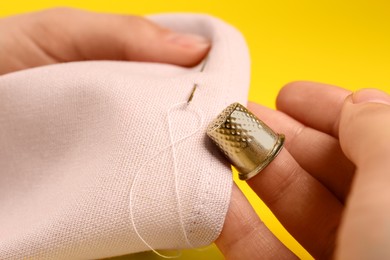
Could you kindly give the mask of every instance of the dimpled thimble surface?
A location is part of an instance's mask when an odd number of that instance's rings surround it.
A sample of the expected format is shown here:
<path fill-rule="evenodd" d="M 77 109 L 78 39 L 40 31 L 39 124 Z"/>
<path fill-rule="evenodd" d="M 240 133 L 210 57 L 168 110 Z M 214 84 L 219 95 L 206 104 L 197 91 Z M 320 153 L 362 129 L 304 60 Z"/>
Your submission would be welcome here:
<path fill-rule="evenodd" d="M 284 135 L 275 133 L 274 131 L 239 103 L 233 103 L 222 111 L 215 120 L 210 123 L 207 130 L 207 134 L 222 151 L 239 172 L 239 179 L 246 180 L 254 176 L 267 166 L 278 154 L 283 145 L 284 139 Z"/>

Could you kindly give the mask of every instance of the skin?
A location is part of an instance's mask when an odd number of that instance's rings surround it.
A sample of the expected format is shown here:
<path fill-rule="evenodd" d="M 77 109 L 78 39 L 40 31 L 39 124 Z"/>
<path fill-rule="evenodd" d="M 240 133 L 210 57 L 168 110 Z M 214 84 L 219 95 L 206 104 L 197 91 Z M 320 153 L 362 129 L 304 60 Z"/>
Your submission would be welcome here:
<path fill-rule="evenodd" d="M 390 243 L 390 159 L 390 95 L 378 90 L 366 89 L 354 93 L 338 87 L 312 82 L 294 82 L 283 87 L 277 98 L 277 110 L 272 110 L 255 103 L 248 103 L 249 109 L 276 131 L 287 135 L 285 147 L 274 161 L 259 174 L 247 181 L 249 185 L 268 206 L 291 234 L 317 259 L 390 259 L 390 250 L 386 250 Z M 100 14 L 70 9 L 54 9 L 0 20 L 0 58 L 0 75 L 39 66 L 71 61 L 104 59 L 161 62 L 185 66 L 195 65 L 204 58 L 210 47 L 210 41 L 199 36 L 175 33 L 160 27 L 141 17 Z M 222 232 L 216 243 L 227 259 L 296 259 L 295 255 L 272 234 L 258 217 L 240 190 L 234 185 L 230 206 Z"/>
<path fill-rule="evenodd" d="M 196 35 L 176 33 L 161 27 L 142 17 L 105 14 L 100 14 L 73 9 L 61 8 L 47 10 L 39 12 L 0 19 L 0 31 L 2 35 L 0 39 L 0 56 L 2 60 L 0 64 L 0 75 L 11 72 L 34 67 L 64 62 L 86 60 L 124 60 L 158 62 L 170 63 L 183 66 L 192 66 L 200 62 L 207 53 L 210 47 L 210 42 L 206 39 Z"/>
<path fill-rule="evenodd" d="M 277 99 L 278 111 L 274 111 L 254 103 L 249 103 L 249 108 L 275 130 L 286 134 L 286 147 L 268 167 L 248 182 L 252 189 L 260 196 L 290 233 L 317 259 L 389 259 L 390 252 L 387 248 L 390 243 L 390 234 L 389 230 L 390 218 L 389 162 L 390 150 L 389 142 L 390 132 L 390 95 L 378 90 L 366 89 L 353 93 L 337 87 L 311 82 L 295 82 L 289 84 L 282 89 Z M 263 224 L 259 221 L 248 228 L 247 218 L 257 219 L 254 212 L 247 210 L 247 203 L 236 187 L 233 193 L 233 199 L 222 234 L 216 243 L 228 259 L 273 259 L 278 258 L 289 259 L 295 257 L 269 232 L 259 232 L 254 235 L 252 230 L 263 229 Z M 259 253 L 258 248 L 267 248 Z M 249 213 L 237 213 L 241 210 Z"/>

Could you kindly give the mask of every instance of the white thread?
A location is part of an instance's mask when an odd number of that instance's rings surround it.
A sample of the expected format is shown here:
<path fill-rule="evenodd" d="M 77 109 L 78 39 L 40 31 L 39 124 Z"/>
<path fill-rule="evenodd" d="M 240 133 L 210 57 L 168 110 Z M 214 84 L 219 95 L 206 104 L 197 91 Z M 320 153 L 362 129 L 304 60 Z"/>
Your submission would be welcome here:
<path fill-rule="evenodd" d="M 135 174 L 134 179 L 132 183 L 130 188 L 129 203 L 129 209 L 131 221 L 134 230 L 137 235 L 142 242 L 153 252 L 161 257 L 169 259 L 172 258 L 177 258 L 181 255 L 181 251 L 177 256 L 167 256 L 162 254 L 158 252 L 146 241 L 142 237 L 139 233 L 134 221 L 134 216 L 132 204 L 133 196 L 133 192 L 136 181 L 140 171 L 148 164 L 168 149 L 171 148 L 174 168 L 175 189 L 175 193 L 177 200 L 178 211 L 180 222 L 181 227 L 185 240 L 189 247 L 193 247 L 190 242 L 188 238 L 183 219 L 179 192 L 178 187 L 178 177 L 177 162 L 175 146 L 176 145 L 191 137 L 201 130 L 204 120 L 202 112 L 200 109 L 196 109 L 195 112 L 199 117 L 200 121 L 200 125 L 194 131 L 187 135 L 175 141 L 173 139 L 172 127 L 171 120 L 170 116 L 173 109 L 178 107 L 182 105 L 185 105 L 187 109 L 194 106 L 186 102 L 182 102 L 173 105 L 168 109 L 167 116 L 170 144 L 163 148 L 159 151 L 142 165 Z"/>

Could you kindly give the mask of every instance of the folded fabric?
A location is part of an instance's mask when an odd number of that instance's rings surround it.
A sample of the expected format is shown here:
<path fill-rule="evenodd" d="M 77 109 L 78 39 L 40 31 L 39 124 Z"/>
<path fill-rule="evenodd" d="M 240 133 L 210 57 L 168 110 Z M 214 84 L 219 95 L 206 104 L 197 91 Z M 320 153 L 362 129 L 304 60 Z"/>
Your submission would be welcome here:
<path fill-rule="evenodd" d="M 203 15 L 173 14 L 149 17 L 160 24 L 177 31 L 201 34 L 212 40 L 212 46 L 204 70 L 200 69 L 202 64 L 192 68 L 153 63 L 101 61 L 67 63 L 36 68 L 0 76 L 0 259 L 87 259 L 108 257 L 155 249 L 175 249 L 205 246 L 213 242 L 221 231 L 229 204 L 232 181 L 230 168 L 206 136 L 207 124 L 230 103 L 237 102 L 245 103 L 249 84 L 249 59 L 246 45 L 241 35 L 232 27 L 217 19 Z M 195 83 L 197 87 L 191 102 L 186 104 Z"/>

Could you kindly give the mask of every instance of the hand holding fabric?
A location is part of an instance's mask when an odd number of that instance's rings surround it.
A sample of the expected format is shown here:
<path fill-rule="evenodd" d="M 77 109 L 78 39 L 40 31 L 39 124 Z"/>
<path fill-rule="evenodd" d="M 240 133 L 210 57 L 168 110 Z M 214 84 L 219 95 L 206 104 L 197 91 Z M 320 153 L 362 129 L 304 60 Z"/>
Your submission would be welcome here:
<path fill-rule="evenodd" d="M 230 167 L 205 136 L 207 123 L 226 106 L 235 101 L 246 103 L 249 83 L 249 56 L 245 42 L 238 31 L 222 21 L 206 15 L 184 14 L 154 15 L 147 18 L 98 14 L 66 9 L 60 9 L 4 19 L 0 21 L 5 36 L 0 39 L 0 53 L 8 62 L 1 63 L 0 90 L 0 177 L 0 259 L 95 259 L 150 250 L 193 248 L 206 246 L 215 241 L 221 231 L 230 200 L 232 180 Z M 208 53 L 207 66 L 201 70 L 202 64 L 190 67 L 200 61 Z M 189 105 L 187 101 L 195 85 L 198 87 Z"/>
<path fill-rule="evenodd" d="M 253 103 L 249 103 L 249 108 L 276 131 L 286 134 L 286 149 L 262 172 L 248 182 L 257 194 L 261 197 L 287 229 L 315 258 L 324 259 L 335 256 L 341 259 L 369 258 L 373 256 L 383 259 L 390 258 L 386 249 L 389 242 L 386 230 L 390 216 L 388 207 L 390 195 L 388 191 L 389 147 L 390 112 L 388 95 L 375 90 L 365 90 L 352 94 L 347 90 L 317 83 L 295 82 L 283 88 L 277 100 L 278 112 Z M 32 14 L 0 19 L 0 30 L 3 35 L 0 39 L 0 75 L 39 66 L 65 62 L 89 60 L 119 60 L 161 62 L 185 66 L 192 66 L 200 62 L 210 50 L 210 42 L 201 36 L 185 33 L 176 33 L 161 27 L 141 17 L 99 14 L 69 9 L 55 9 Z M 234 259 L 280 259 L 296 257 L 263 224 L 238 188 L 233 185 L 233 193 L 223 230 L 216 243 L 227 258 Z M 111 255 L 126 253 L 126 246 L 122 246 Z M 80 250 L 79 256 L 93 256 L 93 252 Z M 84 115 L 89 118 L 93 113 L 89 112 Z M 69 68 L 74 73 L 78 70 Z M 35 77 L 32 72 L 28 77 Z M 84 124 L 89 127 L 94 125 Z"/>
<path fill-rule="evenodd" d="M 210 41 L 200 35 L 190 34 L 179 34 L 158 25 L 142 17 L 125 15 L 102 14 L 67 8 L 57 8 L 29 14 L 9 17 L 0 20 L 0 56 L 2 60 L 0 64 L 0 75 L 10 72 L 40 66 L 64 62 L 90 60 L 121 60 L 159 62 L 168 63 L 184 66 L 193 66 L 202 60 L 210 48 Z"/>

